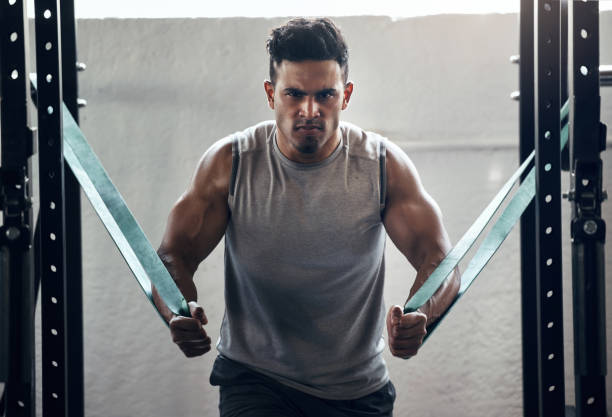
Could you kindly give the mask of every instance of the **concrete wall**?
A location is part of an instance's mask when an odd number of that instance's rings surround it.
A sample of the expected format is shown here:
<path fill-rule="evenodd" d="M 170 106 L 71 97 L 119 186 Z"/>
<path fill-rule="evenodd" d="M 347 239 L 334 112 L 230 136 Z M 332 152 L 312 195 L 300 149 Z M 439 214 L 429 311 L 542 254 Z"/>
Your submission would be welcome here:
<path fill-rule="evenodd" d="M 83 130 L 155 248 L 159 244 L 170 207 L 186 187 L 201 154 L 218 138 L 274 115 L 266 106 L 262 84 L 267 75 L 265 40 L 270 29 L 285 19 L 233 19 L 131 20 L 83 20 L 79 22 L 79 59 L 89 65 L 80 78 L 81 94 L 90 104 L 81 114 Z M 337 18 L 350 46 L 350 77 L 357 87 L 344 119 L 387 135 L 410 153 L 427 188 L 442 207 L 450 236 L 455 243 L 517 165 L 518 104 L 509 99 L 510 92 L 518 88 L 518 68 L 508 62 L 508 56 L 518 53 L 518 17 L 514 15 L 438 16 L 395 21 L 379 17 Z M 217 416 L 217 392 L 207 382 L 215 352 L 196 359 L 186 359 L 172 343 L 167 330 L 149 304 L 88 203 L 84 199 L 83 222 L 84 239 L 86 416 Z M 520 284 L 517 234 L 516 230 L 476 283 L 415 359 L 404 361 L 385 355 L 398 391 L 396 416 L 522 416 L 522 383 L 520 325 Z M 223 249 L 221 243 L 197 271 L 196 283 L 210 322 L 208 330 L 215 340 L 223 313 Z M 388 276 L 385 297 L 388 305 L 404 303 L 415 273 L 389 241 L 387 254 Z M 566 374 L 568 403 L 573 401 L 571 337 L 571 282 L 566 275 L 565 294 Z M 612 12 L 602 16 L 602 63 L 612 63 Z M 612 91 L 604 91 L 602 117 L 612 126 Z M 564 245 L 564 268 L 569 271 L 569 245 Z M 606 178 L 610 178 L 610 158 L 606 155 Z M 609 202 L 604 215 L 612 221 Z M 564 228 L 568 223 L 568 212 L 564 206 Z M 607 293 L 609 320 L 612 307 Z"/>

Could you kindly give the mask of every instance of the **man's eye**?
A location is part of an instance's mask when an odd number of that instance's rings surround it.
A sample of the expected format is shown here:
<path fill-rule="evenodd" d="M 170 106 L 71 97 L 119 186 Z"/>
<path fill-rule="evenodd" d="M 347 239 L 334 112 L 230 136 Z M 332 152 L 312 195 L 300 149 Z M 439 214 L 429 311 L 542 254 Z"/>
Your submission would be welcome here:
<path fill-rule="evenodd" d="M 302 93 L 294 91 L 291 91 L 287 92 L 287 95 L 291 97 L 302 97 L 303 95 Z"/>
<path fill-rule="evenodd" d="M 320 99 L 325 100 L 326 100 L 333 97 L 334 95 L 333 93 L 329 92 L 324 92 L 326 93 L 321 93 L 319 96 Z"/>

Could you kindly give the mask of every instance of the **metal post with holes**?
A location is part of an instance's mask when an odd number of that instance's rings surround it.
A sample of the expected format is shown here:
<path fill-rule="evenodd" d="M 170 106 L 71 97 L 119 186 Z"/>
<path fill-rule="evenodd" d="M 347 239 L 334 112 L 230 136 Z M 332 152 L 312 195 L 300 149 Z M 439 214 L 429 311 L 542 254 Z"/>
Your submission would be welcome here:
<path fill-rule="evenodd" d="M 597 1 L 573 1 L 570 7 L 570 17 L 572 32 L 570 47 L 573 57 L 571 61 L 570 96 L 572 100 L 570 110 L 571 185 L 569 197 L 572 202 L 572 219 L 571 223 L 574 319 L 574 343 L 576 416 L 581 417 L 606 417 L 606 395 L 605 382 L 606 372 L 605 275 L 604 268 L 605 223 L 601 216 L 601 204 L 605 197 L 602 187 L 602 161 L 599 154 L 606 148 L 606 126 L 600 122 L 599 19 L 599 5 Z"/>
<path fill-rule="evenodd" d="M 565 415 L 563 335 L 561 201 L 560 114 L 561 103 L 560 78 L 560 23 L 561 17 L 560 2 L 552 0 L 537 0 L 534 9 L 534 102 L 536 161 L 536 219 L 535 226 L 536 248 L 537 323 L 539 363 L 538 379 L 540 403 L 539 417 L 556 417 Z"/>
<path fill-rule="evenodd" d="M 569 54 L 568 45 L 568 0 L 561 0 L 560 4 L 561 6 L 561 25 L 560 48 L 561 64 L 560 68 L 561 90 L 561 100 L 562 106 L 568 99 L 568 52 Z M 569 171 L 569 146 L 567 146 L 561 150 L 561 168 L 565 171 Z"/>
<path fill-rule="evenodd" d="M 0 300 L 3 305 L 0 309 L 9 317 L 4 317 L 0 329 L 5 356 L 1 356 L 0 376 L 5 384 L 1 402 L 3 409 L 0 413 L 6 417 L 26 416 L 31 417 L 35 416 L 34 319 L 35 300 L 32 245 L 32 215 L 30 181 L 30 157 L 33 153 L 33 136 L 29 124 L 27 101 L 29 97 L 28 58 L 26 52 L 28 43 L 26 6 L 24 0 L 0 0 L 0 114 L 1 147 L 0 192 L 0 207 L 2 211 L 2 225 L 0 229 L 0 284 L 5 294 Z"/>
<path fill-rule="evenodd" d="M 36 57 L 37 61 L 37 98 L 39 133 L 40 228 L 41 232 L 41 286 L 43 365 L 43 390 L 42 394 L 43 416 L 63 417 L 67 415 L 68 393 L 69 395 L 67 342 L 68 337 L 66 294 L 67 288 L 66 257 L 66 246 L 65 187 L 62 130 L 62 78 L 60 61 L 61 51 L 59 0 L 35 0 Z"/>
<path fill-rule="evenodd" d="M 83 346 L 83 312 L 82 279 L 81 187 L 68 165 L 64 162 L 65 184 L 65 210 L 66 218 L 71 220 L 66 225 L 66 273 L 68 280 L 66 291 L 67 332 L 70 336 L 67 341 L 67 354 L 70 359 L 67 363 L 67 375 L 70 392 L 67 405 L 69 416 L 80 416 L 84 414 L 84 369 Z M 76 28 L 76 23 L 73 0 L 61 0 L 60 5 L 61 59 L 62 77 L 62 92 L 63 100 L 76 122 L 79 122 Z"/>
<path fill-rule="evenodd" d="M 535 249 L 535 203 L 531 202 L 521 217 L 520 228 L 521 272 L 521 305 L 522 339 L 523 383 L 523 417 L 537 417 L 539 413 L 538 364 L 539 358 L 537 340 L 537 327 L 534 318 L 537 314 L 536 282 L 535 275 L 536 268 Z M 519 120 L 520 142 L 519 151 L 521 164 L 534 151 L 534 112 L 533 43 L 534 39 L 533 0 L 521 0 L 520 4 L 519 57 Z"/>

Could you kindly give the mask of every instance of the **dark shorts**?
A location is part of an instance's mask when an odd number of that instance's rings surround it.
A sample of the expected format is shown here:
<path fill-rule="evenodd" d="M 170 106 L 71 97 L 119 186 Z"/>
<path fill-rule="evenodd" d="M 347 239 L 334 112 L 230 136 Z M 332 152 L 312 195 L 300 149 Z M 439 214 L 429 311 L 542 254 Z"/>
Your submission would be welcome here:
<path fill-rule="evenodd" d="M 328 417 L 346 417 L 350 416 L 361 417 L 392 417 L 393 405 L 396 395 L 394 386 L 390 381 L 378 391 L 363 397 L 352 400 L 329 400 L 316 397 L 291 388 L 225 357 L 218 356 L 214 364 L 210 379 L 211 384 L 220 387 L 220 395 L 219 408 L 221 417 Z"/>

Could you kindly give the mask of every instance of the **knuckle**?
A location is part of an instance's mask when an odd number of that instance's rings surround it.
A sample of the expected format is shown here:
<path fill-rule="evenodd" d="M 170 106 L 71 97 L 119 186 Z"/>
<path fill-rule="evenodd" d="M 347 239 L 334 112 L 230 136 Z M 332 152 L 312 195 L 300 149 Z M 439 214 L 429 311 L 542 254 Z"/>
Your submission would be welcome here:
<path fill-rule="evenodd" d="M 189 349 L 190 350 L 185 350 L 184 352 L 187 357 L 190 358 L 201 355 L 200 354 L 197 350 Z"/>

